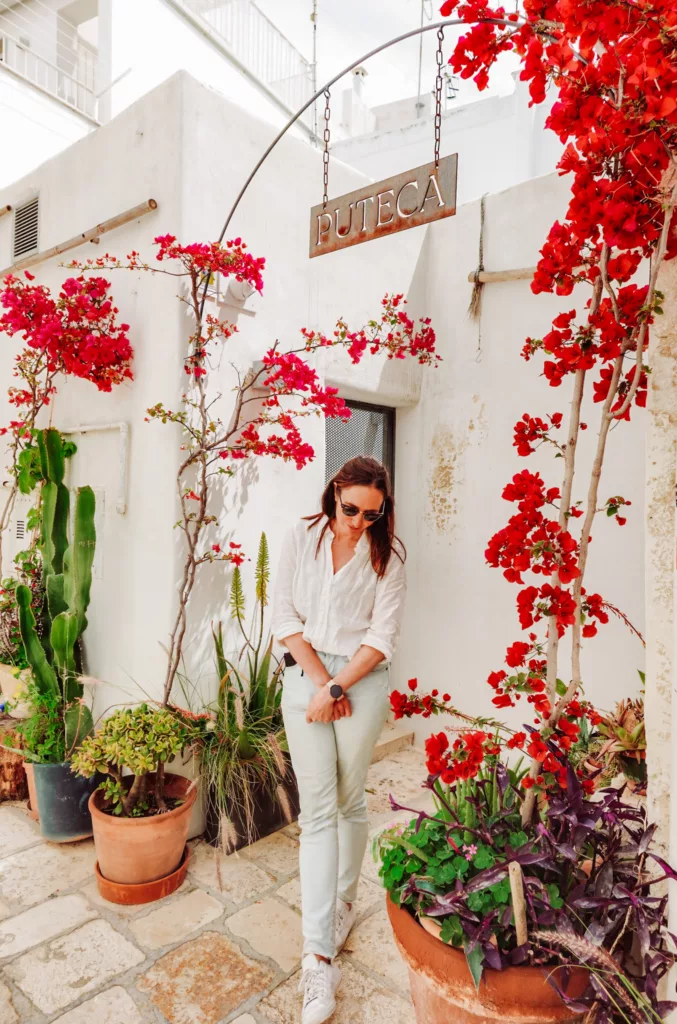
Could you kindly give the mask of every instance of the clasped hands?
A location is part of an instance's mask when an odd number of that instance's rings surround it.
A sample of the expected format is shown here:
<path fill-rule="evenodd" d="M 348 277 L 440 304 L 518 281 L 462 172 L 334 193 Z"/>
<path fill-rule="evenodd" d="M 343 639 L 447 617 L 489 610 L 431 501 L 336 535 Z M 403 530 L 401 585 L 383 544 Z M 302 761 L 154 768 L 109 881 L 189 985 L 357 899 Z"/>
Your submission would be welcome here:
<path fill-rule="evenodd" d="M 327 685 L 318 690 L 309 703 L 306 713 L 306 721 L 310 723 L 317 722 L 330 723 L 352 715 L 352 709 L 348 697 L 344 695 L 340 700 L 336 701 L 331 697 Z"/>

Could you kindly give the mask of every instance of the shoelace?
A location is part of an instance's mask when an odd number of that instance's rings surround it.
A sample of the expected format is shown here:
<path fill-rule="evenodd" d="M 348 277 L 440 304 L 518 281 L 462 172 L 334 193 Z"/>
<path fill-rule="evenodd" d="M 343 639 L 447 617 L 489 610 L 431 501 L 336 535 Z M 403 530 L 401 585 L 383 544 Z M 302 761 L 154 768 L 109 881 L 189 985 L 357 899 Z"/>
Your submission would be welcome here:
<path fill-rule="evenodd" d="M 304 972 L 302 978 L 302 982 L 304 989 L 304 1004 L 306 1005 L 312 1001 L 328 993 L 328 971 L 322 968 L 309 970 Z"/>

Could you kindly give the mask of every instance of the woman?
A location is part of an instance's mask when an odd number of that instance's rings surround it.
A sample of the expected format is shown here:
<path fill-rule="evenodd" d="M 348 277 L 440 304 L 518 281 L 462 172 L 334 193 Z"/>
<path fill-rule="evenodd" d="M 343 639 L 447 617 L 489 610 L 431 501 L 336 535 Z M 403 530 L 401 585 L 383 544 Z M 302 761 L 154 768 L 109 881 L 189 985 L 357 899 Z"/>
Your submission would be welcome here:
<path fill-rule="evenodd" d="M 273 614 L 273 634 L 287 648 L 282 704 L 286 733 L 300 794 L 300 864 L 304 939 L 302 1024 L 321 1024 L 333 1014 L 341 971 L 331 962 L 345 943 L 356 917 L 354 903 L 368 836 L 365 784 L 372 753 L 388 714 L 390 689 L 387 669 L 398 637 L 405 593 L 404 548 L 394 536 L 394 503 L 387 470 L 373 458 L 360 457 L 350 460 L 329 483 L 322 497 L 322 512 L 298 523 L 286 537 L 277 577 Z"/>

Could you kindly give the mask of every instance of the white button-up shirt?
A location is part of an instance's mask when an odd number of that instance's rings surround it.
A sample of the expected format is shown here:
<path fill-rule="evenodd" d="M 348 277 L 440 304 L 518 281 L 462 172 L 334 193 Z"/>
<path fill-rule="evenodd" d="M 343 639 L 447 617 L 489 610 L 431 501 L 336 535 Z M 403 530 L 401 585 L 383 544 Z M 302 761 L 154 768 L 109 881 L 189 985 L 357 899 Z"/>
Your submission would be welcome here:
<path fill-rule="evenodd" d="M 332 550 L 333 532 L 327 528 L 318 553 L 317 548 L 319 534 L 326 521 L 323 517 L 315 527 L 304 521 L 297 522 L 285 539 L 275 582 L 272 623 L 273 636 L 279 641 L 298 633 L 317 651 L 351 658 L 362 644 L 373 647 L 382 653 L 388 662 L 393 656 L 401 624 L 406 587 L 404 564 L 396 552 L 391 555 L 385 575 L 380 580 L 371 565 L 370 548 L 365 530 L 357 544 L 353 557 L 335 574 L 333 569 Z"/>

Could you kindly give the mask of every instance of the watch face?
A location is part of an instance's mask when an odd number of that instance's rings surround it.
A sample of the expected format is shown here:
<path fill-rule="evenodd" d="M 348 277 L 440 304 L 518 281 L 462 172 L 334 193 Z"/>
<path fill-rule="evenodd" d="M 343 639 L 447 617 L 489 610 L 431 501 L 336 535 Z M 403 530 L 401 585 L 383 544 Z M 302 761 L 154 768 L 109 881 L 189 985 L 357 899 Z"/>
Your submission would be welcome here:
<path fill-rule="evenodd" d="M 343 696 L 343 691 L 342 687 L 338 684 L 333 684 L 330 688 L 330 695 L 336 700 Z"/>

